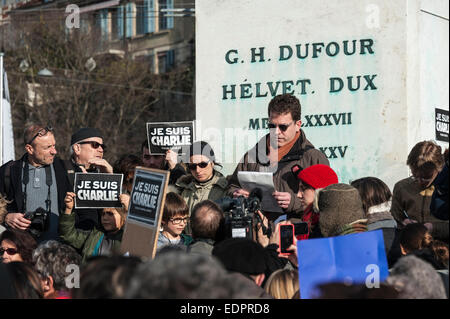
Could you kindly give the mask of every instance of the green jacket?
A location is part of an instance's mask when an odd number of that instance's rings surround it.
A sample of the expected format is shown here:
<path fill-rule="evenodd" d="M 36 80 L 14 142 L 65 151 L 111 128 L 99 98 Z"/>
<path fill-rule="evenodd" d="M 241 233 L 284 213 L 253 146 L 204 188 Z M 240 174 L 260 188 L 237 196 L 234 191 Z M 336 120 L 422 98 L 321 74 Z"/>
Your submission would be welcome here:
<path fill-rule="evenodd" d="M 75 228 L 75 215 L 73 212 L 69 215 L 65 214 L 60 214 L 59 221 L 59 232 L 60 236 L 64 241 L 82 252 L 82 262 L 84 263 L 88 257 L 93 256 L 95 251 L 96 247 L 100 245 L 104 238 L 105 234 L 104 230 L 97 228 L 88 231 L 80 230 Z M 112 247 L 112 251 L 115 252 L 119 251 L 121 242 L 121 240 L 113 240 Z"/>
<path fill-rule="evenodd" d="M 218 171 L 214 171 L 212 179 L 204 183 L 200 183 L 194 179 L 193 175 L 187 175 L 180 177 L 177 181 L 174 186 L 169 187 L 169 191 L 175 192 L 181 196 L 186 202 L 189 208 L 189 212 L 191 213 L 193 207 L 198 203 L 204 200 L 208 200 L 215 201 L 222 198 L 226 195 L 226 191 L 228 183 L 225 177 Z"/>
<path fill-rule="evenodd" d="M 189 214 L 191 214 L 193 207 L 198 203 L 205 200 L 215 201 L 226 196 L 226 191 L 228 183 L 225 177 L 219 171 L 215 171 L 212 179 L 204 183 L 200 183 L 191 175 L 186 175 L 179 178 L 175 184 L 169 186 L 169 191 L 179 194 L 186 202 L 189 209 Z M 184 232 L 188 235 L 191 235 L 191 230 L 189 220 Z"/>

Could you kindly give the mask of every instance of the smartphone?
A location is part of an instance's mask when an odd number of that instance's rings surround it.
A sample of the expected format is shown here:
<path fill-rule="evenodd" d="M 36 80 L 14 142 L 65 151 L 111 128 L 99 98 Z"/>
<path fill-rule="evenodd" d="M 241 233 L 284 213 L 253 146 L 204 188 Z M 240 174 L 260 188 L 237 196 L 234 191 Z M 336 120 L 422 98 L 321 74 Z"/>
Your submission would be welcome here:
<path fill-rule="evenodd" d="M 292 253 L 286 250 L 294 243 L 294 227 L 291 223 L 287 225 L 279 225 L 279 237 L 280 255 L 288 255 Z"/>

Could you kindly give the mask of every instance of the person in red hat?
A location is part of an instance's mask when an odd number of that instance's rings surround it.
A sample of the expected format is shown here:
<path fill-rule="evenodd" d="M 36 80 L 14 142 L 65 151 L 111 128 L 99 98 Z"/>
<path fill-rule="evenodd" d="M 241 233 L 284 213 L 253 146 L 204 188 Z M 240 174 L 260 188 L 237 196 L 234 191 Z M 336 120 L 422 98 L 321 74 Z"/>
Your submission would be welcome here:
<path fill-rule="evenodd" d="M 319 223 L 319 212 L 316 212 L 313 208 L 313 204 L 316 197 L 316 191 L 330 185 L 338 183 L 338 176 L 329 166 L 321 164 L 315 164 L 303 170 L 299 165 L 292 166 L 292 173 L 299 179 L 299 189 L 297 196 L 300 200 L 303 212 L 301 219 L 308 224 L 308 234 L 301 235 L 296 238 L 300 240 L 312 237 L 320 237 L 319 228 L 315 226 Z"/>

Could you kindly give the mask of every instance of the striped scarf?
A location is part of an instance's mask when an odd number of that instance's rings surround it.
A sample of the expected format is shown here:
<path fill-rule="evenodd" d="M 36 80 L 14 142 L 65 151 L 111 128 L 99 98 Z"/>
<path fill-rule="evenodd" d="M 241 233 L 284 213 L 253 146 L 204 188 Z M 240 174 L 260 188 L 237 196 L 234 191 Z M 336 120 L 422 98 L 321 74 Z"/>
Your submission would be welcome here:
<path fill-rule="evenodd" d="M 349 224 L 346 224 L 338 228 L 333 236 L 338 236 L 351 234 L 365 232 L 367 231 L 367 219 L 363 219 L 355 221 Z"/>

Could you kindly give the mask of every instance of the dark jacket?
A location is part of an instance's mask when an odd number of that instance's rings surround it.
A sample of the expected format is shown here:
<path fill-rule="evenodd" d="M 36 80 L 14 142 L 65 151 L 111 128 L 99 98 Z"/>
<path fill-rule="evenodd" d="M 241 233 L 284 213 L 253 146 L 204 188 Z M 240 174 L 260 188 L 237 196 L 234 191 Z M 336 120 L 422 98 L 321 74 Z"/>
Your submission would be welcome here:
<path fill-rule="evenodd" d="M 0 169 L 0 193 L 5 194 L 7 198 L 10 202 L 7 207 L 8 212 L 14 213 L 19 212 L 24 212 L 23 202 L 24 204 L 24 194 L 22 188 L 22 173 L 24 160 L 26 160 L 26 154 L 20 159 L 15 161 L 11 161 L 3 165 Z M 63 161 L 57 157 L 55 157 L 53 163 L 56 179 L 56 184 L 58 192 L 58 212 L 65 208 L 64 199 L 66 194 L 70 189 L 70 185 Z M 5 180 L 9 178 L 9 181 Z M 9 175 L 9 177 L 5 177 Z"/>
<path fill-rule="evenodd" d="M 444 220 L 449 220 L 449 166 L 447 161 L 444 167 L 436 178 L 433 184 L 435 186 L 435 190 L 432 197 L 430 209 L 432 215 L 439 219 Z"/>
<path fill-rule="evenodd" d="M 195 239 L 191 242 L 187 248 L 188 253 L 205 255 L 210 256 L 212 256 L 212 251 L 214 247 L 215 241 L 211 239 L 205 239 L 199 238 L 201 239 Z"/>
<path fill-rule="evenodd" d="M 411 178 L 406 178 L 396 183 L 394 187 L 393 192 L 391 212 L 394 218 L 400 223 L 406 218 L 405 211 L 410 218 L 420 223 L 432 223 L 433 228 L 431 234 L 433 237 L 444 241 L 447 241 L 449 237 L 449 222 L 440 220 L 431 214 L 430 209 L 431 200 L 433 192 L 431 185 L 428 189 L 423 189 Z"/>
<path fill-rule="evenodd" d="M 301 129 L 299 137 L 291 149 L 279 162 L 276 170 L 273 175 L 273 180 L 276 191 L 283 192 L 287 192 L 291 193 L 291 202 L 285 212 L 290 212 L 301 213 L 301 204 L 299 199 L 296 195 L 298 191 L 298 187 L 299 183 L 296 177 L 292 174 L 291 169 L 295 164 L 299 164 L 303 169 L 316 164 L 322 164 L 329 165 L 329 161 L 323 153 L 316 149 L 306 137 L 304 132 Z M 227 192 L 230 197 L 234 191 L 241 188 L 238 178 L 238 171 L 250 171 L 261 172 L 270 170 L 270 163 L 267 154 L 259 154 L 260 150 L 267 149 L 266 145 L 269 134 L 267 134 L 251 150 L 246 153 L 241 161 L 237 166 L 229 182 L 229 186 Z"/>
<path fill-rule="evenodd" d="M 99 218 L 101 210 L 92 208 L 78 209 L 73 209 L 76 218 L 75 223 L 75 228 L 83 230 L 91 230 L 95 228 L 100 226 L 100 218 Z M 72 160 L 65 160 L 64 162 L 67 173 L 69 179 L 71 192 L 74 192 L 74 185 L 75 173 L 82 173 L 81 168 Z"/>

